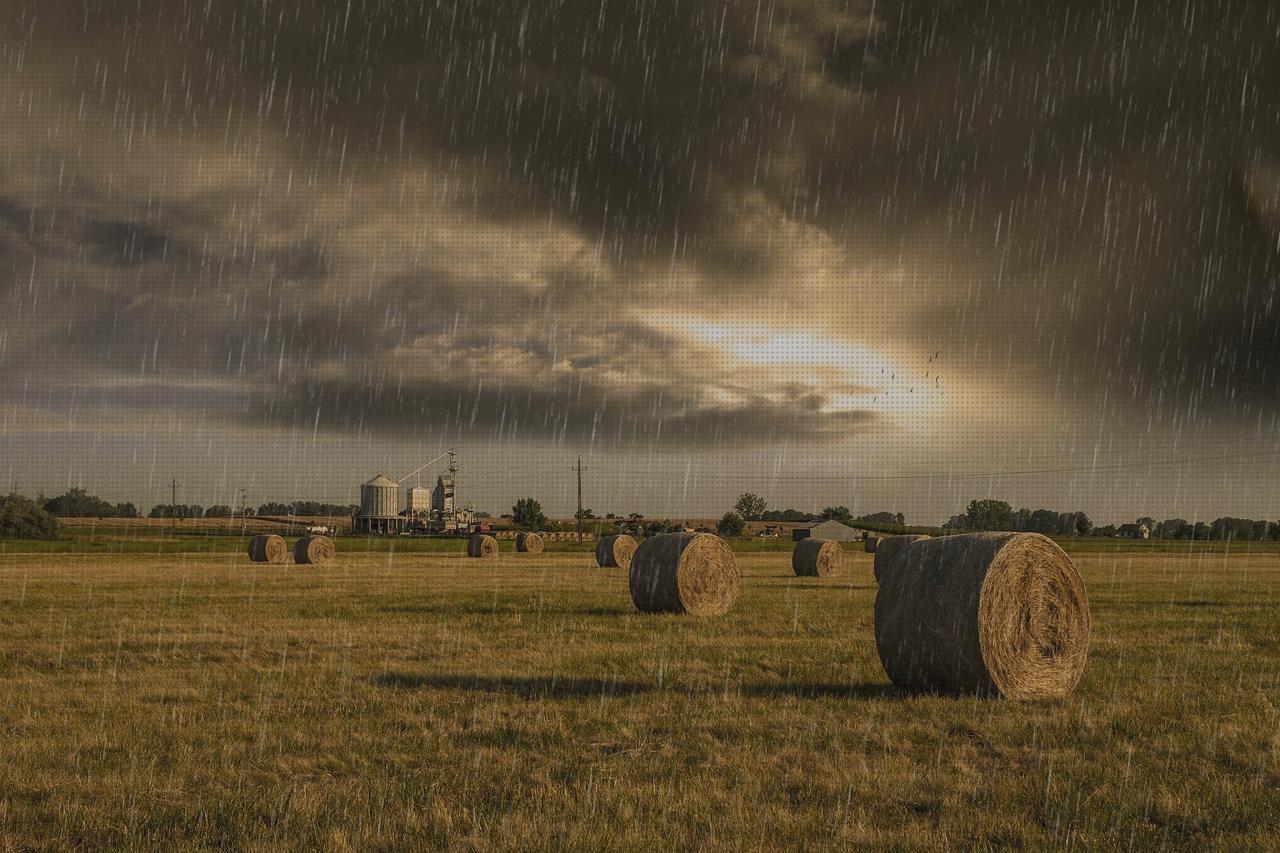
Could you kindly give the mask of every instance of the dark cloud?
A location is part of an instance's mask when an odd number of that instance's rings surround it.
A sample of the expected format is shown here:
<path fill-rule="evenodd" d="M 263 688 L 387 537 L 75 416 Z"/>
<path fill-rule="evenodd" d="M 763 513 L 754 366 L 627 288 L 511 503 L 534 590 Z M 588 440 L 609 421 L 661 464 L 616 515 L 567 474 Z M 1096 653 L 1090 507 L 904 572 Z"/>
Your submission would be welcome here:
<path fill-rule="evenodd" d="M 732 335 L 700 341 L 698 323 L 809 322 L 811 337 L 917 356 L 942 351 L 968 373 L 1007 381 L 1006 408 L 1040 392 L 1072 404 L 1115 406 L 1127 424 L 1180 417 L 1255 420 L 1278 405 L 1277 213 L 1280 111 L 1268 83 L 1280 72 L 1276 7 L 1267 3 L 933 1 L 825 0 L 590 2 L 231 0 L 220 3 L 8 0 L 0 50 L 12 116 L 0 169 L 0 251 L 13 323 L 4 364 L 63 378 L 81 371 L 243 382 L 253 402 L 225 408 L 243 421 L 402 433 L 417 425 L 549 438 L 603 434 L 705 443 L 774 441 L 784 433 L 818 441 L 887 423 L 844 376 L 807 383 L 818 371 L 803 361 L 750 373 Z M 689 335 L 660 334 L 645 317 L 689 315 Z"/>

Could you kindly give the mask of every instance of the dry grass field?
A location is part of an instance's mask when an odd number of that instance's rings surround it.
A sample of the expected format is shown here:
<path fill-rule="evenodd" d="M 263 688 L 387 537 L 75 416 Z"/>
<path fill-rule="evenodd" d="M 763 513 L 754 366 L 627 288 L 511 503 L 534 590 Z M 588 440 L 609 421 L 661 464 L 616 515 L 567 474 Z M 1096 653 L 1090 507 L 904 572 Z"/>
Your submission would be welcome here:
<path fill-rule="evenodd" d="M 1255 848 L 1273 846 L 1280 823 L 1280 557 L 1270 551 L 1096 549 L 1075 554 L 1088 584 L 1094 619 L 1092 658 L 1078 693 L 1049 705 L 897 694 L 886 682 L 873 645 L 871 558 L 851 551 L 851 571 L 834 579 L 794 578 L 786 549 L 743 553 L 744 595 L 729 616 L 706 621 L 635 613 L 621 571 L 596 569 L 587 552 L 516 556 L 507 542 L 497 561 L 464 560 L 453 554 L 341 552 L 338 564 L 323 569 L 251 565 L 239 549 L 201 553 L 0 553 L 0 849 L 130 847 L 567 849 L 941 847 Z"/>

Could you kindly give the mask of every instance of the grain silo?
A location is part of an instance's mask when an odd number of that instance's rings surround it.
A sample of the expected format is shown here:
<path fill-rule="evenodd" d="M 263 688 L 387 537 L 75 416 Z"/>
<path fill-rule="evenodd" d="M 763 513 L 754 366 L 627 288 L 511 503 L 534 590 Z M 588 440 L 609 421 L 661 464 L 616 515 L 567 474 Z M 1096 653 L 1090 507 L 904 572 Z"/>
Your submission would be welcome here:
<path fill-rule="evenodd" d="M 399 513 L 399 484 L 384 475 L 380 474 L 360 486 L 360 514 L 356 517 L 354 526 L 357 533 L 395 533 L 403 529 L 405 520 Z"/>
<path fill-rule="evenodd" d="M 420 485 L 408 489 L 407 506 L 409 515 L 415 517 L 428 514 L 431 509 L 432 490 Z"/>

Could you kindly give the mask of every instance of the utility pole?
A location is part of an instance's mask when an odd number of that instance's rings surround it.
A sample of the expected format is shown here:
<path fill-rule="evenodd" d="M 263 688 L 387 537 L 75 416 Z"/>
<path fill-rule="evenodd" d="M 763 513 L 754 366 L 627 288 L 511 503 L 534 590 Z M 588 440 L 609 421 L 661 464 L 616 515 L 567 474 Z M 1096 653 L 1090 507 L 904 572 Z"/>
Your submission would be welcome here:
<path fill-rule="evenodd" d="M 171 529 L 176 533 L 178 518 L 178 512 L 176 496 L 176 489 L 177 487 L 176 478 L 171 478 Z"/>
<path fill-rule="evenodd" d="M 576 470 L 577 476 L 577 511 L 575 517 L 575 521 L 576 541 L 580 544 L 582 541 L 583 499 L 582 494 L 582 473 L 584 469 L 580 455 L 577 460 Z"/>

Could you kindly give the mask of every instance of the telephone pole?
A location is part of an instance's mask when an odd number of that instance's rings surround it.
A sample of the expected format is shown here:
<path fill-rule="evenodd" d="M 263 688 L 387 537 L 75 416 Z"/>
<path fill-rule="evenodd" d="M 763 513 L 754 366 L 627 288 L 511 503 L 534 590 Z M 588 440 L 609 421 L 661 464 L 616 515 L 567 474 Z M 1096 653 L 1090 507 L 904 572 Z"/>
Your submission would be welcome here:
<path fill-rule="evenodd" d="M 584 469 L 580 455 L 577 460 L 576 470 L 577 476 L 577 512 L 575 518 L 576 541 L 580 544 L 582 540 L 583 501 L 582 494 L 582 473 Z"/>

